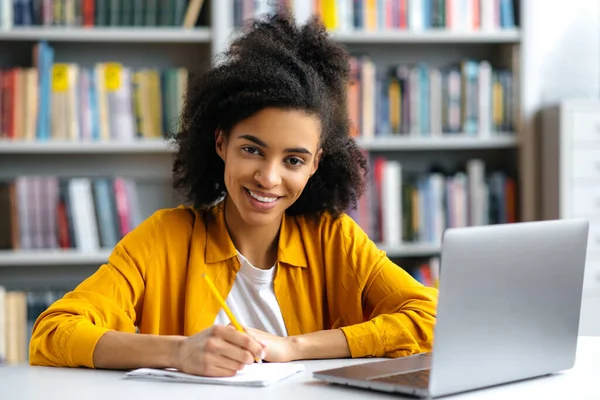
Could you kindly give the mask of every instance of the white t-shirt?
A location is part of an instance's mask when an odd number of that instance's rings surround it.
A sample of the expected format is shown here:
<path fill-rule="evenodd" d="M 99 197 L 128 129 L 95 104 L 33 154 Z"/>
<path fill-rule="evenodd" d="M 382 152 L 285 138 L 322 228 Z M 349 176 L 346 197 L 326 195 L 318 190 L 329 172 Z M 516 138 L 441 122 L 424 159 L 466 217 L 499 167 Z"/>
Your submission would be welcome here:
<path fill-rule="evenodd" d="M 279 305 L 274 294 L 273 280 L 275 273 L 275 266 L 267 270 L 262 270 L 253 266 L 239 251 L 238 256 L 241 265 L 231 290 L 227 297 L 226 302 L 231 311 L 241 325 L 255 328 L 281 337 L 288 336 Z M 227 325 L 231 322 L 222 308 L 217 315 L 214 324 L 219 325 Z"/>

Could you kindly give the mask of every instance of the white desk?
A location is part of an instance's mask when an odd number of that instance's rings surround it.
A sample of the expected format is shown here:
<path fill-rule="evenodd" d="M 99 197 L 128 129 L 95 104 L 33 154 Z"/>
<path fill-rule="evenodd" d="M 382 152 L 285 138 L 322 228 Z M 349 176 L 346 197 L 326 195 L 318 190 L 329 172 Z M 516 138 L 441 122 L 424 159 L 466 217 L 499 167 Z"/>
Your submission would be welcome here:
<path fill-rule="evenodd" d="M 59 399 L 64 400 L 108 400 L 124 399 L 163 400 L 222 399 L 231 398 L 240 400 L 267 399 L 283 399 L 287 400 L 304 399 L 336 399 L 392 398 L 396 399 L 404 397 L 398 395 L 368 391 L 327 384 L 312 378 L 312 371 L 340 366 L 374 361 L 372 358 L 358 360 L 323 360 L 304 362 L 307 368 L 304 372 L 268 387 L 263 388 L 237 387 L 184 383 L 154 382 L 123 379 L 124 373 L 119 371 L 17 366 L 8 366 L 0 367 L 0 399 L 5 400 Z M 476 399 L 480 400 L 495 399 L 596 399 L 600 399 L 600 337 L 582 337 L 579 342 L 576 365 L 573 369 L 554 375 L 448 397 L 454 399 Z"/>

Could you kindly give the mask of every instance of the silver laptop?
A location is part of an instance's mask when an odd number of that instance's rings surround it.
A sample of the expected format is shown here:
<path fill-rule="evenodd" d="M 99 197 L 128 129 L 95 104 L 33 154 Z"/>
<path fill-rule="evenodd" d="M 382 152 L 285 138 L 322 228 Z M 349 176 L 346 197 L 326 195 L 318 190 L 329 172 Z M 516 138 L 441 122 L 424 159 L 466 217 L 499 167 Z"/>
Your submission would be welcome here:
<path fill-rule="evenodd" d="M 314 377 L 328 382 L 387 392 L 398 392 L 419 397 L 438 397 L 541 376 L 569 369 L 574 365 L 578 333 L 589 224 L 587 220 L 566 219 L 450 229 L 445 231 L 442 243 L 439 300 L 432 352 L 405 357 L 315 372 Z"/>

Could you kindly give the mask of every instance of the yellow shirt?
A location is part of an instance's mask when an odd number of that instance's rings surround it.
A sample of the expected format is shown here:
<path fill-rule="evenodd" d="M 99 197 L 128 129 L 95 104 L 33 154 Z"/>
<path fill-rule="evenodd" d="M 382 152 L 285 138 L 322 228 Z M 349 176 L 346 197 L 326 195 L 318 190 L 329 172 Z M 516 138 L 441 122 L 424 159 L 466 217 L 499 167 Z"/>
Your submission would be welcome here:
<path fill-rule="evenodd" d="M 30 344 L 30 365 L 93 367 L 93 351 L 100 337 L 109 330 L 140 333 L 166 335 L 192 335 L 212 326 L 220 307 L 201 275 L 207 272 L 223 297 L 227 297 L 240 266 L 236 251 L 227 231 L 221 204 L 208 211 L 197 212 L 185 207 L 157 211 L 118 243 L 108 260 L 92 275 L 41 314 L 35 323 Z M 421 284 L 387 258 L 348 215 L 335 219 L 325 214 L 317 223 L 301 216 L 286 216 L 281 225 L 274 289 L 289 336 L 329 329 L 341 328 L 346 337 L 352 357 L 398 357 L 431 350 L 437 302 L 437 290 Z"/>

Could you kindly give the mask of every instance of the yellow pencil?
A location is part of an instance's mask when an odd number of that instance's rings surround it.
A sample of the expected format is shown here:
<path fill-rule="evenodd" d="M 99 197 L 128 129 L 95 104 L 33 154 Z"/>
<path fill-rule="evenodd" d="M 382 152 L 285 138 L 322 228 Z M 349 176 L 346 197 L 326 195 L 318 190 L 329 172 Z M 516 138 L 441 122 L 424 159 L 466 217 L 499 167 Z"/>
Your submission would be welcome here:
<path fill-rule="evenodd" d="M 218 291 L 214 284 L 208 275 L 205 273 L 202 275 L 205 280 L 213 293 L 219 302 L 233 325 L 238 331 L 246 333 L 246 332 L 239 323 L 227 305 L 225 301 Z M 259 358 L 255 358 L 256 362 L 261 363 L 263 361 Z"/>

